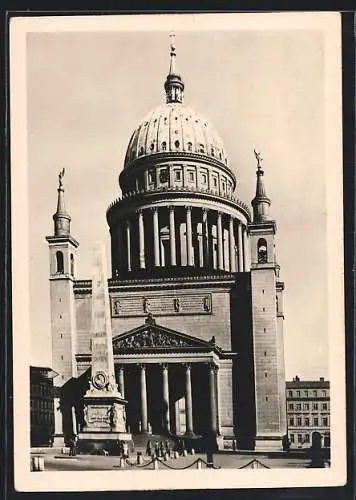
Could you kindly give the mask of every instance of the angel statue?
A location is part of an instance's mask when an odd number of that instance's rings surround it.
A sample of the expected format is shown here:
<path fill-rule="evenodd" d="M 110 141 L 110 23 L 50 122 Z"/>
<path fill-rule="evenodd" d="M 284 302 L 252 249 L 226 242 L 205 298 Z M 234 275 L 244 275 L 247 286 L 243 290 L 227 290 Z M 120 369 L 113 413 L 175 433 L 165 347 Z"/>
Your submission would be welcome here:
<path fill-rule="evenodd" d="M 62 171 L 60 172 L 58 176 L 59 180 L 59 187 L 63 187 L 63 182 L 62 180 L 64 176 L 65 172 L 65 168 L 63 167 Z"/>
<path fill-rule="evenodd" d="M 257 166 L 259 170 L 261 168 L 261 164 L 263 160 L 263 159 L 260 152 L 257 152 L 254 148 L 254 152 L 257 162 Z"/>

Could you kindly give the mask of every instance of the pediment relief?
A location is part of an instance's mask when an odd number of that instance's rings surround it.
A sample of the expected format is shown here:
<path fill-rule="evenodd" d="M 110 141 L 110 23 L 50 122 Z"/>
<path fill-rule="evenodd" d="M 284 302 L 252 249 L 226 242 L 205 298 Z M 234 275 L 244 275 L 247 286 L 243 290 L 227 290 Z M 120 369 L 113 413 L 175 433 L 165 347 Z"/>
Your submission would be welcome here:
<path fill-rule="evenodd" d="M 208 342 L 198 339 L 155 325 L 146 324 L 131 333 L 121 335 L 113 339 L 113 348 L 114 352 L 129 349 L 158 349 L 163 348 L 182 349 L 195 348 L 209 350 L 213 349 L 216 343 L 212 342 Z"/>

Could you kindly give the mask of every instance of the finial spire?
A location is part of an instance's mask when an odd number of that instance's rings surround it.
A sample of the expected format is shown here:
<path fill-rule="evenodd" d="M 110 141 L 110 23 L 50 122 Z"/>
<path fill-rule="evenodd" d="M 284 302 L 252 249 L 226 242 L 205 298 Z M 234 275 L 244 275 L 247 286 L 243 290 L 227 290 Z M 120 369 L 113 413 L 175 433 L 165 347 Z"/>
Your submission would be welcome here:
<path fill-rule="evenodd" d="M 71 218 L 67 212 L 65 206 L 64 195 L 63 178 L 65 174 L 65 168 L 62 168 L 58 176 L 58 181 L 59 183 L 57 191 L 58 192 L 57 205 L 57 212 L 53 215 L 54 225 L 54 236 L 70 236 L 70 224 Z"/>
<path fill-rule="evenodd" d="M 254 154 L 257 161 L 257 169 L 256 173 L 257 177 L 256 186 L 256 193 L 255 197 L 252 201 L 253 211 L 253 218 L 255 223 L 263 222 L 268 220 L 268 215 L 269 209 L 271 202 L 269 198 L 266 194 L 263 177 L 264 175 L 264 171 L 261 166 L 263 159 L 260 152 L 258 152 L 254 148 Z"/>
<path fill-rule="evenodd" d="M 175 34 L 170 32 L 170 65 L 169 70 L 164 87 L 166 92 L 166 103 L 182 103 L 183 99 L 184 84 L 177 68 L 176 61 L 176 57 Z"/>

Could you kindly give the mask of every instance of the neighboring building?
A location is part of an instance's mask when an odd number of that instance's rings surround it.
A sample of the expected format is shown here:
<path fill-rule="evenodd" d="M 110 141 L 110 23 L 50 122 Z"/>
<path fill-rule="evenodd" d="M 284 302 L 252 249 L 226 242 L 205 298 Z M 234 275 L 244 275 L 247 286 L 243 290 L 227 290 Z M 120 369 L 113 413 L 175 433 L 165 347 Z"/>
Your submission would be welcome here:
<path fill-rule="evenodd" d="M 122 194 L 107 210 L 107 219 L 110 230 L 112 278 L 108 280 L 111 308 L 115 368 L 120 391 L 127 400 L 126 424 L 132 433 L 151 431 L 156 434 L 168 429 L 178 435 L 197 435 L 216 434 L 220 447 L 237 439 L 238 448 L 281 449 L 282 437 L 287 433 L 286 422 L 282 297 L 284 285 L 280 278 L 275 252 L 276 222 L 269 217 L 270 200 L 265 191 L 260 157 L 256 152 L 257 166 L 256 196 L 252 201 L 253 218 L 247 205 L 238 199 L 237 180 L 230 166 L 221 138 L 205 118 L 183 103 L 184 83 L 176 68 L 176 52 L 172 45 L 170 70 L 164 86 L 166 102 L 147 115 L 132 134 L 119 180 Z M 50 279 L 53 367 L 60 374 L 55 383 L 59 391 L 56 403 L 55 433 L 58 440 L 65 438 L 84 425 L 82 397 L 88 385 L 91 350 L 91 279 L 77 280 L 75 276 L 76 251 L 79 244 L 70 232 L 70 217 L 64 205 L 63 174 L 60 173 L 57 210 L 54 216 L 54 234 L 47 237 L 50 256 Z M 143 77 L 143 92 L 153 79 Z"/>
<path fill-rule="evenodd" d="M 319 434 L 321 438 L 321 445 L 324 447 L 330 447 L 330 382 L 321 378 L 317 381 L 301 381 L 297 375 L 292 381 L 286 381 L 287 414 L 288 436 L 291 444 L 291 448 L 297 448 L 310 447 L 315 436 Z"/>
<path fill-rule="evenodd" d="M 53 379 L 58 375 L 51 368 L 45 367 L 40 367 L 30 366 L 30 429 L 31 433 L 30 438 L 31 446 L 37 446 L 48 445 L 50 438 L 54 431 L 54 404 Z"/>

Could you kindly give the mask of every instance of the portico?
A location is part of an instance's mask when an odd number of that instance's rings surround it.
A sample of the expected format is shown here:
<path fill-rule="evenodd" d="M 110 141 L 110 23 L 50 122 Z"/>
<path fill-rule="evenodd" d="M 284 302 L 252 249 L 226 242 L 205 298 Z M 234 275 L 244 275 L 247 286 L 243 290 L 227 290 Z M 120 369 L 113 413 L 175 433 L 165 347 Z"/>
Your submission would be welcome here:
<path fill-rule="evenodd" d="M 218 390 L 217 375 L 222 351 L 211 342 L 201 341 L 194 338 L 156 325 L 152 317 L 148 317 L 144 326 L 113 338 L 113 344 L 116 372 L 120 391 L 129 401 L 127 408 L 127 425 L 132 433 L 160 433 L 164 430 L 179 435 L 191 436 L 212 431 L 216 434 L 219 429 L 219 417 L 217 403 L 219 397 Z"/>
<path fill-rule="evenodd" d="M 219 410 L 219 388 L 218 373 L 221 362 L 226 367 L 235 355 L 225 352 L 216 345 L 213 337 L 209 342 L 157 325 L 150 313 L 143 325 L 113 338 L 113 347 L 116 379 L 120 393 L 128 402 L 126 409 L 126 431 L 133 433 L 154 434 L 171 433 L 176 435 L 197 436 L 213 432 L 216 436 L 221 434 L 221 426 Z M 82 355 L 77 359 L 81 366 L 81 370 L 90 365 L 90 357 Z"/>
<path fill-rule="evenodd" d="M 197 362 L 180 364 L 171 360 L 165 363 L 151 361 L 147 363 L 139 363 L 135 361 L 126 359 L 124 364 L 120 365 L 119 371 L 124 374 L 125 393 L 129 402 L 127 408 L 127 423 L 132 433 L 145 432 L 161 433 L 163 429 L 178 435 L 181 434 L 192 435 L 211 430 L 216 434 L 218 426 L 217 397 L 218 399 L 216 377 L 218 366 L 213 363 Z M 208 387 L 203 403 L 208 412 L 202 412 L 196 396 L 196 391 L 193 385 L 203 385 Z M 204 425 L 196 426 L 196 413 L 198 406 L 200 419 L 205 418 Z M 205 376 L 202 381 L 200 373 Z"/>

